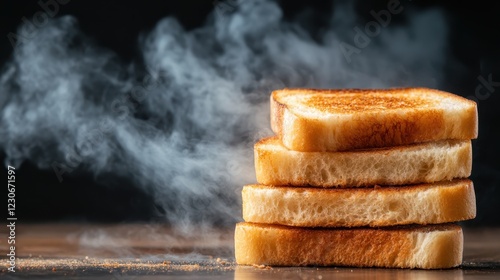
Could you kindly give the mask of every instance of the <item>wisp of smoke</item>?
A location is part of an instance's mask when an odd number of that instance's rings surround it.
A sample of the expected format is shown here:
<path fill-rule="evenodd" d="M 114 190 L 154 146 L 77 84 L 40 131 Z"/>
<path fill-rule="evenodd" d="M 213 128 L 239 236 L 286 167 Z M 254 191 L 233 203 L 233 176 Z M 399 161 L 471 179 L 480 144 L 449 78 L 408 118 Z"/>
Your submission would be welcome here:
<path fill-rule="evenodd" d="M 211 226 L 215 224 L 229 225 L 240 219 L 240 192 L 243 184 L 255 182 L 253 167 L 253 144 L 258 138 L 271 134 L 269 126 L 268 97 L 273 89 L 285 87 L 350 87 L 439 86 L 445 59 L 447 29 L 443 13 L 437 10 L 423 11 L 413 15 L 408 8 L 402 12 L 408 20 L 399 25 L 391 23 L 348 61 L 340 46 L 342 42 L 353 45 L 354 27 L 364 28 L 364 23 L 354 17 L 352 6 L 335 4 L 328 29 L 317 39 L 297 23 L 285 21 L 278 4 L 268 1 L 239 1 L 232 12 L 211 15 L 203 27 L 188 32 L 173 18 L 168 17 L 160 21 L 151 33 L 142 35 L 139 40 L 143 63 L 123 64 L 112 51 L 98 46 L 78 30 L 77 20 L 69 16 L 58 18 L 37 30 L 36 35 L 18 47 L 0 77 L 0 104 L 1 108 L 0 147 L 7 156 L 6 163 L 20 165 L 25 159 L 36 163 L 39 168 L 55 170 L 62 178 L 79 169 L 87 170 L 96 175 L 105 173 L 127 178 L 136 185 L 154 196 L 155 202 L 165 210 L 165 221 L 181 229 L 187 229 L 192 224 Z"/>

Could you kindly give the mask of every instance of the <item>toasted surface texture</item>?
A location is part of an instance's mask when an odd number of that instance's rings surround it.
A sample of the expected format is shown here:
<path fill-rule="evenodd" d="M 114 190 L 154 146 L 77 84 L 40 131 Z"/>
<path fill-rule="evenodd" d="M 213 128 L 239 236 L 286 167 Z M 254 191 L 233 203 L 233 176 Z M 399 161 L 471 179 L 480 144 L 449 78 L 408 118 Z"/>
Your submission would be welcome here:
<path fill-rule="evenodd" d="M 472 149 L 470 140 L 448 140 L 403 146 L 339 152 L 300 152 L 286 149 L 277 137 L 263 139 L 254 145 L 254 151 L 256 175 L 258 183 L 269 185 L 284 185 L 330 187 L 354 187 L 363 186 L 408 184 L 432 182 L 468 177 L 471 173 L 472 163 Z"/>
<path fill-rule="evenodd" d="M 430 226 L 417 226 L 378 228 L 351 228 L 320 229 L 291 227 L 251 223 L 238 223 L 235 230 L 235 254 L 237 263 L 243 265 L 304 266 L 308 265 L 325 266 L 387 267 L 396 268 L 420 268 L 427 269 L 450 268 L 460 265 L 462 261 L 463 243 L 462 229 L 458 225 L 449 224 Z"/>
<path fill-rule="evenodd" d="M 396 88 L 394 89 L 350 89 L 336 90 L 314 89 L 284 89 L 274 91 L 271 95 L 271 126 L 273 130 L 281 139 L 284 145 L 290 149 L 300 151 L 338 151 L 365 148 L 394 146 L 449 139 L 469 140 L 477 137 L 477 107 L 475 102 L 450 93 L 426 88 Z"/>
<path fill-rule="evenodd" d="M 373 227 L 412 224 L 436 224 L 460 221 L 474 218 L 476 214 L 475 196 L 472 181 L 465 179 L 439 183 L 404 186 L 346 189 L 291 188 L 260 185 L 248 185 L 244 187 L 242 192 L 243 208 L 243 217 L 246 222 L 277 224 L 292 226 L 313 227 L 352 227 L 369 226 Z"/>

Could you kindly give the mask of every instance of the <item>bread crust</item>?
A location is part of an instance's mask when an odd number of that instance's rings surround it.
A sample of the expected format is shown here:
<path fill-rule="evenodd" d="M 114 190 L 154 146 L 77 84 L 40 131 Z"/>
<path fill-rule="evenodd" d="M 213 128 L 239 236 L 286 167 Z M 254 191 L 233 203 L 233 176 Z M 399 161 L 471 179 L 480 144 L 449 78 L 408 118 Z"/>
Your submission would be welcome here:
<path fill-rule="evenodd" d="M 295 187 L 297 188 L 259 185 L 247 185 L 242 189 L 243 219 L 248 222 L 305 227 L 360 227 L 367 226 L 374 227 L 413 224 L 436 224 L 460 221 L 472 219 L 476 216 L 476 207 L 474 189 L 472 181 L 467 179 L 445 182 L 402 186 L 361 188 L 351 189 L 327 189 Z"/>
<path fill-rule="evenodd" d="M 447 92 L 426 88 L 361 89 L 337 90 L 315 89 L 285 89 L 274 91 L 271 95 L 271 127 L 289 149 L 300 151 L 341 151 L 366 148 L 395 146 L 449 139 L 456 139 L 465 140 L 477 138 L 477 106 L 475 102 Z M 291 96 L 301 96 L 296 100 L 287 100 Z M 320 100 L 310 101 L 314 98 Z M 356 102 L 352 103 L 353 98 Z"/>
<path fill-rule="evenodd" d="M 251 223 L 238 223 L 235 230 L 235 250 L 236 262 L 241 265 L 304 266 L 344 266 L 367 267 L 410 268 L 437 269 L 454 267 L 460 265 L 462 261 L 463 237 L 461 228 L 453 224 L 444 224 L 433 226 L 417 226 L 374 228 L 351 228 L 319 229 L 291 227 Z"/>
<path fill-rule="evenodd" d="M 337 152 L 301 152 L 289 150 L 281 144 L 277 136 L 260 140 L 254 147 L 254 159 L 257 181 L 262 184 L 269 185 L 279 185 L 329 187 L 357 187 L 378 185 L 389 185 L 427 183 L 466 177 L 470 176 L 472 167 L 472 149 L 470 140 L 447 140 L 436 142 L 384 148 Z"/>

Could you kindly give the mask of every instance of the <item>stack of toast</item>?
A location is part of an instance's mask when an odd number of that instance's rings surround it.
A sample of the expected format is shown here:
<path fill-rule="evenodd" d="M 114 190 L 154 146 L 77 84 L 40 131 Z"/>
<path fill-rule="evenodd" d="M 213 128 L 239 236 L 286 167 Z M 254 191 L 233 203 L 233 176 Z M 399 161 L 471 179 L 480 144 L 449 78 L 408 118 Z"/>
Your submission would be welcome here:
<path fill-rule="evenodd" d="M 429 269 L 454 267 L 461 264 L 463 247 L 462 229 L 456 222 L 474 218 L 476 213 L 475 196 L 472 181 L 468 180 L 472 166 L 471 140 L 477 137 L 477 107 L 475 102 L 446 92 L 425 88 L 348 90 L 281 89 L 271 93 L 271 126 L 276 135 L 259 141 L 254 147 L 255 165 L 258 184 L 243 186 L 243 223 L 237 223 L 235 233 L 235 256 L 238 264 L 288 266 L 333 266 L 420 268 Z"/>

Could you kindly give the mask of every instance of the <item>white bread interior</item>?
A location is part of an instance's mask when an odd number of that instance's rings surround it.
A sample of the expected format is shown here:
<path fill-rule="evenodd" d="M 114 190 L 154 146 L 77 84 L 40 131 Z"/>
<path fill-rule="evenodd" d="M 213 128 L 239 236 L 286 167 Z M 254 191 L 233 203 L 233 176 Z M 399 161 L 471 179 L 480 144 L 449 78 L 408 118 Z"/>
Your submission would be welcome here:
<path fill-rule="evenodd" d="M 276 224 L 305 227 L 352 227 L 369 226 L 373 227 L 412 224 L 435 224 L 453 222 L 473 219 L 476 214 L 476 207 L 474 190 L 472 181 L 465 179 L 428 184 L 382 187 L 339 189 L 334 189 L 290 187 L 280 187 L 261 185 L 247 185 L 242 189 L 243 219 L 247 222 Z"/>
<path fill-rule="evenodd" d="M 449 140 L 404 146 L 340 152 L 300 152 L 286 149 L 277 137 L 263 139 L 254 145 L 255 166 L 257 181 L 262 184 L 271 185 L 282 185 L 332 187 L 354 187 L 363 186 L 409 184 L 441 181 L 456 178 L 464 178 L 470 176 L 472 165 L 472 149 L 470 140 Z"/>

